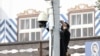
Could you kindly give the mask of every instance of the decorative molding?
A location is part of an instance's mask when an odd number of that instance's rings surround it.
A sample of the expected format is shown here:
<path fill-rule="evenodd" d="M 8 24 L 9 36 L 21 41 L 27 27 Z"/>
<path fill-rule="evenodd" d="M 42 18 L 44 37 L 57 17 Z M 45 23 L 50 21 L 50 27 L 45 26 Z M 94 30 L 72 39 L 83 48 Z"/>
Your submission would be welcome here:
<path fill-rule="evenodd" d="M 18 14 L 17 13 L 18 16 L 23 15 L 35 14 L 39 14 L 39 11 L 37 11 L 33 9 L 29 9 L 25 10 L 25 11 Z"/>
<path fill-rule="evenodd" d="M 81 4 L 77 5 L 73 8 L 68 9 L 68 11 L 73 11 L 86 9 L 94 9 L 96 7 L 92 6 L 88 6 L 87 4 Z"/>
<path fill-rule="evenodd" d="M 37 11 L 33 9 L 26 9 L 28 10 L 24 10 L 24 11 L 17 14 L 18 18 L 19 17 L 27 16 L 34 15 L 32 16 L 37 15 L 41 12 L 39 11 Z"/>

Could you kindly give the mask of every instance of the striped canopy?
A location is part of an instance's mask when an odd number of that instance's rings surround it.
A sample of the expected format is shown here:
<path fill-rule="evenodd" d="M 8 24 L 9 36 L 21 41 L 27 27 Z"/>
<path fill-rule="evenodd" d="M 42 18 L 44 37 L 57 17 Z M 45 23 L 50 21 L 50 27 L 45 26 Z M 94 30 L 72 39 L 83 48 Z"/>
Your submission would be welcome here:
<path fill-rule="evenodd" d="M 95 17 L 95 34 L 96 36 L 100 36 L 100 10 L 98 10 L 97 12 L 96 10 Z"/>
<path fill-rule="evenodd" d="M 1 19 L 0 22 L 0 43 L 4 43 L 7 42 L 5 43 L 12 42 L 16 42 L 17 40 L 17 20 L 15 19 Z"/>

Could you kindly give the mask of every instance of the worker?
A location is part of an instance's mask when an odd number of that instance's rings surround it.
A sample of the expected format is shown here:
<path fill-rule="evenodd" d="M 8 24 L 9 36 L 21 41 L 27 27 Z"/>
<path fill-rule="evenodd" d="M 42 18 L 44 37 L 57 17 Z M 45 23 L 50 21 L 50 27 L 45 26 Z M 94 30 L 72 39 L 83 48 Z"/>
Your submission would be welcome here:
<path fill-rule="evenodd" d="M 60 56 L 66 56 L 67 50 L 68 50 L 68 46 L 70 39 L 70 35 L 69 28 L 70 28 L 69 24 L 63 21 L 60 21 L 62 25 L 61 27 L 60 36 Z"/>

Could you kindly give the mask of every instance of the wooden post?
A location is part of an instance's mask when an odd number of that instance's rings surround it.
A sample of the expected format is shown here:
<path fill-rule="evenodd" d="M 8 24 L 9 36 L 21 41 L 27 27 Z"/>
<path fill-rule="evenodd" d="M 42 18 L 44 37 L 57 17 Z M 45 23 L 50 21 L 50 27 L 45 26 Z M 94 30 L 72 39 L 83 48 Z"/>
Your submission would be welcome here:
<path fill-rule="evenodd" d="M 40 48 L 39 51 L 40 55 L 38 56 L 42 56 L 42 42 L 40 40 L 39 46 L 40 44 Z"/>

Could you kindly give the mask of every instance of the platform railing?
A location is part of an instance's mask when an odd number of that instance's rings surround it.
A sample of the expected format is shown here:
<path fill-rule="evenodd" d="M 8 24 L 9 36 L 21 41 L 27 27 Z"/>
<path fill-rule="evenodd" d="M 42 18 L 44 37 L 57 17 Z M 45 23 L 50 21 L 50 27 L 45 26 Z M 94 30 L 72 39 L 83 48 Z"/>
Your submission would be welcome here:
<path fill-rule="evenodd" d="M 6 43 L 0 44 L 0 56 L 47 56 L 49 53 L 48 48 L 49 44 L 48 41 L 35 41 L 33 42 L 22 42 L 10 43 Z"/>

